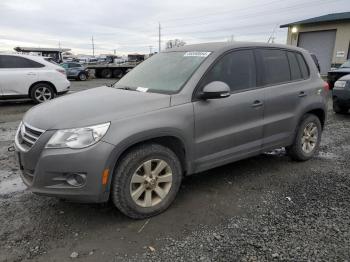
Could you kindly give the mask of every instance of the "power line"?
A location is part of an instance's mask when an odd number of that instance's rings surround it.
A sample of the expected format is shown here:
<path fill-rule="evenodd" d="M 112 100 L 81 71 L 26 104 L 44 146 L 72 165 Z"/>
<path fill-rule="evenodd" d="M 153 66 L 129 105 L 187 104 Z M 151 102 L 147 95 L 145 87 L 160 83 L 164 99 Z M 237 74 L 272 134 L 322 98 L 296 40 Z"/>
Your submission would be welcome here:
<path fill-rule="evenodd" d="M 279 2 L 281 1 L 279 0 L 276 0 L 269 2 L 262 5 L 254 5 L 247 7 L 241 8 L 237 8 L 229 10 L 219 12 L 204 14 L 206 15 L 195 16 L 179 18 L 169 19 L 163 20 L 163 22 L 171 21 L 186 20 L 193 19 L 210 16 L 212 15 L 216 15 L 224 13 L 229 13 L 235 11 L 240 11 L 249 9 L 254 8 L 261 6 L 265 6 L 268 4 Z"/>
<path fill-rule="evenodd" d="M 288 12 L 303 8 L 303 9 L 307 7 L 308 5 L 312 6 L 316 4 L 327 4 L 334 1 L 335 0 L 314 0 L 314 1 L 306 3 L 301 3 L 285 7 L 280 7 L 276 9 L 269 9 L 269 15 L 274 14 L 279 11 L 286 12 Z M 246 14 L 235 15 L 233 18 L 235 22 L 242 20 L 252 19 L 250 18 L 252 17 L 256 18 L 258 16 L 266 16 L 266 10 L 264 10 L 255 12 L 249 14 L 249 18 Z M 202 26 L 205 24 L 216 24 L 218 20 L 217 19 L 213 22 L 214 21 L 207 21 L 197 22 L 193 23 L 181 24 L 174 26 L 164 26 L 164 29 L 175 28 L 182 28 L 185 26 L 195 26 L 197 25 Z M 227 18 L 224 18 L 224 20 L 218 22 L 227 22 Z M 241 17 L 245 19 L 238 19 L 236 18 L 241 18 Z"/>

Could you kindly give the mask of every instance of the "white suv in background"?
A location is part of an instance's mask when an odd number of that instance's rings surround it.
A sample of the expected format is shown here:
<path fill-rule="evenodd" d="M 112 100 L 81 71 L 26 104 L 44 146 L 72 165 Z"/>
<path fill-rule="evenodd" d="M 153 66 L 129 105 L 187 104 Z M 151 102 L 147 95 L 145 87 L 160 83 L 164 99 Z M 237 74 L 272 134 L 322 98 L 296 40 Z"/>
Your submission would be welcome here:
<path fill-rule="evenodd" d="M 52 99 L 57 95 L 62 94 L 68 91 L 71 83 L 67 79 L 65 69 L 46 58 L 38 56 L 15 54 L 0 54 L 0 99 L 19 98 L 29 97 L 37 103 L 41 103 Z"/>

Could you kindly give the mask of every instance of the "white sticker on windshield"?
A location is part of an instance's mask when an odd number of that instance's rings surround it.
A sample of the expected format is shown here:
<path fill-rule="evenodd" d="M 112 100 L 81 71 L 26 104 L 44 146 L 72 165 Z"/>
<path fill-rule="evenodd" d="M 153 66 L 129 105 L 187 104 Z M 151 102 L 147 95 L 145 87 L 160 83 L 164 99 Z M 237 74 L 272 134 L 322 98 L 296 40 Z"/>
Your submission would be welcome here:
<path fill-rule="evenodd" d="M 148 90 L 148 88 L 142 87 L 137 87 L 137 89 L 136 90 L 140 92 L 147 92 Z"/>
<path fill-rule="evenodd" d="M 205 52 L 193 51 L 191 52 L 187 52 L 183 55 L 186 57 L 206 57 L 212 52 Z"/>

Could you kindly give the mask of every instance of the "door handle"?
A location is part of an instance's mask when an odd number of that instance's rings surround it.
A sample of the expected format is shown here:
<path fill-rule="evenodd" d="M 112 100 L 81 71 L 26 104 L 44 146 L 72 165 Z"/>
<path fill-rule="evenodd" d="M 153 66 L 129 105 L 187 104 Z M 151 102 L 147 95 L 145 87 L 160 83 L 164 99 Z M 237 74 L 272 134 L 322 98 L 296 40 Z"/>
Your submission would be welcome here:
<path fill-rule="evenodd" d="M 263 102 L 259 100 L 255 100 L 252 105 L 253 108 L 254 106 L 254 108 L 263 106 Z"/>
<path fill-rule="evenodd" d="M 30 72 L 26 75 L 36 75 L 34 72 Z"/>
<path fill-rule="evenodd" d="M 301 91 L 298 96 L 300 97 L 304 97 L 308 95 L 303 91 Z"/>

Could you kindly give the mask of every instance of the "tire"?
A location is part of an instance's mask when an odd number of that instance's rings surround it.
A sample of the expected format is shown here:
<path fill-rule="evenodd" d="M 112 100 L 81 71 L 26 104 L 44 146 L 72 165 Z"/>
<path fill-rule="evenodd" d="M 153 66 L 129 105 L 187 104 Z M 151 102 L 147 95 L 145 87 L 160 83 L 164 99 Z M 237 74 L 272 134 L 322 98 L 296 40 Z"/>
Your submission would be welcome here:
<path fill-rule="evenodd" d="M 114 69 L 113 72 L 113 77 L 116 78 L 121 78 L 123 75 L 123 71 L 119 69 Z"/>
<path fill-rule="evenodd" d="M 32 89 L 31 88 L 30 96 L 33 101 L 38 104 L 41 103 L 51 100 L 55 97 L 55 93 L 53 88 L 49 84 L 43 83 L 39 83 L 35 85 L 34 85 Z"/>
<path fill-rule="evenodd" d="M 180 186 L 182 178 L 182 170 L 180 162 L 178 158 L 174 152 L 168 148 L 158 144 L 149 143 L 137 146 L 127 152 L 122 158 L 114 173 L 112 184 L 111 198 L 114 204 L 119 210 L 127 216 L 134 219 L 142 219 L 154 216 L 166 210 L 174 200 L 176 196 Z M 155 181 L 148 181 L 143 177 L 147 177 L 145 166 L 148 162 L 149 170 L 152 170 L 152 174 L 157 173 L 157 167 L 168 165 L 162 169 Z M 158 195 L 159 189 L 156 188 L 160 186 L 163 199 Z M 172 179 L 169 183 L 170 172 Z M 165 180 L 168 182 L 158 182 Z M 138 194 L 139 191 L 143 193 Z M 140 175 L 138 177 L 136 173 Z"/>
<path fill-rule="evenodd" d="M 111 78 L 112 76 L 112 71 L 110 69 L 106 68 L 102 70 L 101 73 L 101 77 L 104 78 Z"/>
<path fill-rule="evenodd" d="M 307 114 L 303 116 L 303 117 L 298 127 L 297 131 L 296 136 L 292 145 L 286 148 L 287 152 L 292 159 L 296 161 L 306 161 L 313 157 L 318 150 L 321 139 L 322 129 L 321 123 L 319 119 L 316 115 L 311 114 Z M 317 130 L 314 132 L 309 130 Z M 315 127 L 317 129 L 312 129 Z"/>
<path fill-rule="evenodd" d="M 85 73 L 80 73 L 78 76 L 78 80 L 82 81 L 86 81 L 88 77 L 87 76 Z"/>
<path fill-rule="evenodd" d="M 349 110 L 349 108 L 340 106 L 336 101 L 333 101 L 333 111 L 338 114 L 346 114 Z"/>

